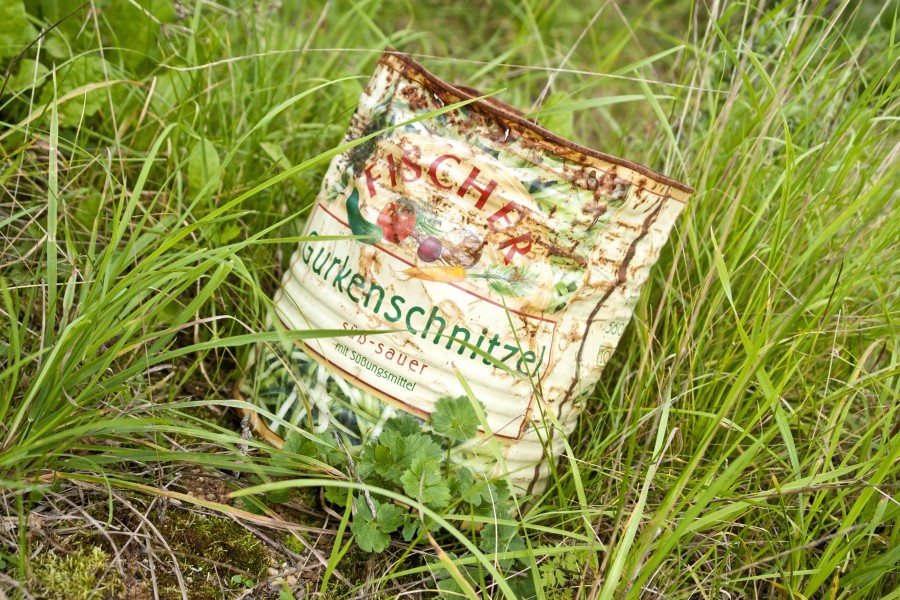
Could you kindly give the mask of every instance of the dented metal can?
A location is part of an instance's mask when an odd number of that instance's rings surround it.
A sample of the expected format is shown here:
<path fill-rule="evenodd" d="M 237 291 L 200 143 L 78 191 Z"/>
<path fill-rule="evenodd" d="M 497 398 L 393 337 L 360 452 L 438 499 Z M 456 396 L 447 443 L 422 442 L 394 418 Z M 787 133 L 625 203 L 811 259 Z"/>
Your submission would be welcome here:
<path fill-rule="evenodd" d="M 344 141 L 364 140 L 333 158 L 306 224 L 307 240 L 298 245 L 274 301 L 275 326 L 288 330 L 348 330 L 349 335 L 260 347 L 242 389 L 246 396 L 282 420 L 320 432 L 333 431 L 350 446 L 363 444 L 378 435 L 385 421 L 400 412 L 416 416 L 425 429 L 438 399 L 468 395 L 482 402 L 486 413 L 480 436 L 454 449 L 454 455 L 486 476 L 507 473 L 520 493 L 536 493 L 545 488 L 548 457 L 559 449 L 558 437 L 569 434 L 631 316 L 639 291 L 691 192 L 688 186 L 633 163 L 573 144 L 526 120 L 512 107 L 491 99 L 480 99 L 436 115 L 430 113 L 478 96 L 474 91 L 445 83 L 404 54 L 386 51 L 361 98 Z M 272 419 L 258 424 L 276 444 L 284 428 Z M 500 441 L 502 461 L 484 441 Z M 376 335 L 360 333 L 374 330 L 394 330 Z"/>

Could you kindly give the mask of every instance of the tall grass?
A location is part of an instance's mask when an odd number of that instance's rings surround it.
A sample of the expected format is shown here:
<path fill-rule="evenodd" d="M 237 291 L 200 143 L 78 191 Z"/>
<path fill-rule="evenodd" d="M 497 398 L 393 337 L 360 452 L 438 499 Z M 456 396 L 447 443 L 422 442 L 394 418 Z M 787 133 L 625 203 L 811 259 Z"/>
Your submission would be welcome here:
<path fill-rule="evenodd" d="M 27 586 L 35 532 L 28 520 L 50 500 L 78 498 L 79 484 L 183 501 L 265 526 L 290 528 L 261 494 L 239 506 L 190 498 L 176 489 L 180 472 L 197 470 L 225 478 L 233 488 L 310 487 L 341 476 L 327 465 L 247 438 L 238 423 L 212 413 L 238 404 L 229 391 L 251 344 L 265 339 L 265 312 L 329 157 L 333 154 L 379 50 L 388 45 L 417 54 L 435 71 L 527 109 L 542 123 L 585 144 L 647 164 L 692 184 L 698 189 L 643 293 L 632 321 L 544 494 L 520 518 L 528 548 L 512 554 L 528 566 L 539 598 L 898 598 L 900 559 L 900 411 L 898 154 L 898 8 L 891 2 L 601 3 L 591 7 L 543 0 L 450 6 L 372 1 L 353 3 L 192 3 L 168 12 L 149 2 L 137 13 L 99 2 L 64 10 L 49 2 L 30 14 L 35 32 L 72 13 L 16 63 L 0 107 L 0 233 L 0 491 L 11 526 L 0 530 L 1 588 Z M 312 549 L 339 576 L 326 593 L 395 595 L 466 565 L 483 565 L 482 596 L 503 596 L 495 557 L 479 555 L 459 523 L 443 521 L 444 564 L 427 547 L 391 549 L 373 575 L 344 577 L 334 521 Z"/>

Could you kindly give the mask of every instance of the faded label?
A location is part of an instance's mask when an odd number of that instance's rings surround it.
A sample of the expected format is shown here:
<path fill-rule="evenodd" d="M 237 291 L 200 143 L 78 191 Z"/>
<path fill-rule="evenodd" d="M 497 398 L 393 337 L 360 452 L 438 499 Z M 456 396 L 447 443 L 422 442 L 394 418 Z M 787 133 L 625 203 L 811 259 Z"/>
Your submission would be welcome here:
<path fill-rule="evenodd" d="M 294 423 L 306 420 L 317 430 L 336 429 L 352 443 L 363 443 L 379 434 L 381 424 L 398 408 L 427 420 L 439 399 L 471 392 L 486 405 L 487 424 L 495 435 L 507 441 L 506 464 L 521 492 L 540 489 L 546 473 L 544 454 L 559 426 L 570 432 L 584 400 L 607 363 L 630 319 L 639 291 L 689 194 L 688 187 L 638 165 L 572 144 L 519 117 L 512 108 L 481 101 L 437 115 L 428 114 L 466 98 L 468 94 L 436 78 L 407 57 L 387 52 L 365 90 L 344 141 L 360 142 L 332 160 L 305 230 L 309 239 L 298 246 L 275 301 L 278 317 L 287 329 L 360 331 L 345 337 L 315 339 L 282 359 L 266 354 L 258 397 L 273 413 Z M 292 368 L 289 378 L 280 367 L 282 360 Z M 375 336 L 360 332 L 392 330 Z M 553 427 L 539 432 L 542 423 Z"/>
<path fill-rule="evenodd" d="M 340 193 L 317 204 L 306 228 L 309 237 L 366 236 L 362 239 L 310 241 L 301 244 L 278 302 L 281 316 L 291 328 L 368 330 L 399 329 L 403 331 L 316 341 L 306 349 L 360 385 L 420 416 L 427 416 L 440 398 L 460 394 L 459 370 L 477 397 L 490 397 L 501 380 L 506 394 L 502 409 L 488 412 L 488 422 L 495 435 L 517 439 L 522 433 L 535 397 L 535 388 L 551 362 L 556 320 L 546 311 L 553 283 L 545 245 L 546 231 L 535 214 L 537 209 L 524 187 L 488 154 L 459 143 L 406 133 L 380 142 L 357 178 Z"/>

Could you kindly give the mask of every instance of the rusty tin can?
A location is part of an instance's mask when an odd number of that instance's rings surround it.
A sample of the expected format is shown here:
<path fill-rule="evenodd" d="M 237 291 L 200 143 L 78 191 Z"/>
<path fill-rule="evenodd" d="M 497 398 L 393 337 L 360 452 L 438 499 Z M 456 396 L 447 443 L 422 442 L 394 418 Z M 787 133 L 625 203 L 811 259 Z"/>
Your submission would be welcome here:
<path fill-rule="evenodd" d="M 486 426 L 479 437 L 454 449 L 455 459 L 477 465 L 484 476 L 507 472 L 519 492 L 537 493 L 545 487 L 548 455 L 561 446 L 553 440 L 569 433 L 630 318 L 640 290 L 692 189 L 640 165 L 571 143 L 536 125 L 502 102 L 486 98 L 415 122 L 425 114 L 479 95 L 473 90 L 448 84 L 405 55 L 388 50 L 381 59 L 360 100 L 344 142 L 387 130 L 333 158 L 306 224 L 307 240 L 298 246 L 274 300 L 275 326 L 290 330 L 401 330 L 377 335 L 358 334 L 258 348 L 243 394 L 281 419 L 321 433 L 331 430 L 353 447 L 377 436 L 386 420 L 402 411 L 419 418 L 424 429 L 438 399 L 471 394 L 485 405 Z M 273 420 L 256 422 L 276 444 L 284 430 Z M 505 465 L 486 449 L 485 439 L 500 441 Z"/>

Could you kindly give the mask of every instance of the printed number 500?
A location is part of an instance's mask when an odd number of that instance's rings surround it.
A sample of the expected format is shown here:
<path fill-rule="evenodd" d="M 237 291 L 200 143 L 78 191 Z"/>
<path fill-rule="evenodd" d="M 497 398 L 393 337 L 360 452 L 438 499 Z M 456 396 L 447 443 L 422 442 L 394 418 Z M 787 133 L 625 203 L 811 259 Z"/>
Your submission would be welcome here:
<path fill-rule="evenodd" d="M 605 332 L 605 333 L 613 335 L 618 336 L 622 335 L 627 324 L 623 322 L 610 322 Z"/>

